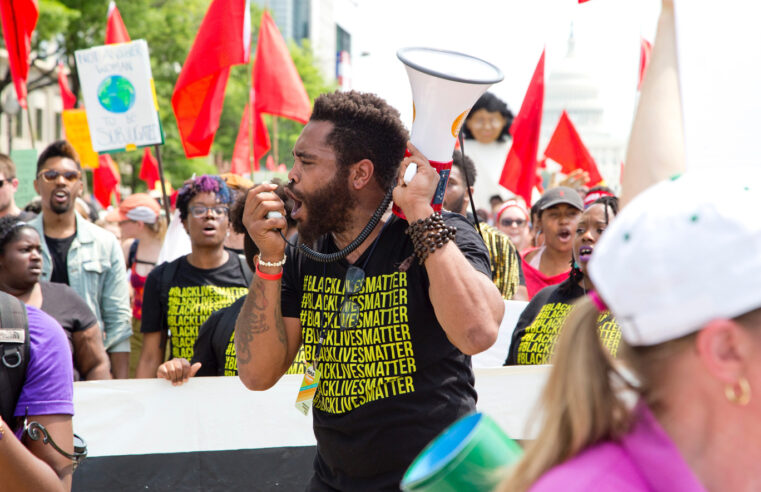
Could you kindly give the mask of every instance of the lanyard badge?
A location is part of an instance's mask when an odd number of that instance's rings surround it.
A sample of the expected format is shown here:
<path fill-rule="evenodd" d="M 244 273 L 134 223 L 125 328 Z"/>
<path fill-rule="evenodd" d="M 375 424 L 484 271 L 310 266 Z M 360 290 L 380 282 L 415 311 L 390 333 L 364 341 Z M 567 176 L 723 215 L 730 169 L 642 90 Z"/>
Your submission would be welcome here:
<path fill-rule="evenodd" d="M 316 394 L 320 379 L 321 374 L 320 370 L 316 368 L 316 364 L 311 364 L 306 366 L 303 379 L 296 399 L 295 408 L 306 416 L 308 413 Z"/>

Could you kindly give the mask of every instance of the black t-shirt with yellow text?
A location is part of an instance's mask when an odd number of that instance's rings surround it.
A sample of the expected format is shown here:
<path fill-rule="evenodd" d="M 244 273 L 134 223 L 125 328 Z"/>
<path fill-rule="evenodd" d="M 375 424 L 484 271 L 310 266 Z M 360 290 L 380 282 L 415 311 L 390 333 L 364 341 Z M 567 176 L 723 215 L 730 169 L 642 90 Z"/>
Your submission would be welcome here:
<path fill-rule="evenodd" d="M 201 362 L 203 364 L 195 376 L 237 376 L 238 372 L 234 336 L 235 323 L 245 300 L 245 296 L 235 301 L 232 305 L 212 313 L 199 329 L 199 334 L 194 346 L 194 353 L 191 363 Z M 305 367 L 302 345 L 295 359 L 285 374 L 303 374 Z"/>
<path fill-rule="evenodd" d="M 242 270 L 243 266 L 237 255 L 230 253 L 227 262 L 219 267 L 211 269 L 202 269 L 192 266 L 184 256 L 174 260 L 175 272 L 171 279 L 167 279 L 167 292 L 162 295 L 162 278 L 165 268 L 169 267 L 170 263 L 163 263 L 152 270 L 146 280 L 143 299 L 141 332 L 145 333 L 169 330 L 170 353 L 172 358 L 181 357 L 191 360 L 193 356 L 193 348 L 197 338 L 199 328 L 212 313 L 228 306 L 248 292 L 248 283 Z M 164 307 L 163 298 L 167 301 Z"/>
<path fill-rule="evenodd" d="M 520 316 L 513 333 L 510 348 L 504 365 L 530 365 L 549 364 L 554 354 L 559 334 L 563 324 L 573 307 L 573 303 L 585 294 L 583 288 L 567 279 L 561 283 L 544 288 L 533 297 Z M 598 318 L 598 330 L 603 344 L 613 356 L 616 356 L 621 337 L 621 333 L 615 319 L 609 311 L 603 311 Z"/>
<path fill-rule="evenodd" d="M 413 255 L 412 242 L 405 233 L 408 223 L 392 216 L 379 237 L 374 252 L 370 246 L 353 265 L 366 270 L 363 289 L 350 298 L 361 307 L 356 328 L 341 328 L 338 314 L 344 295 L 344 278 L 349 264 L 345 260 L 324 264 L 310 260 L 292 247 L 288 247 L 282 287 L 282 316 L 300 318 L 306 363 L 312 363 L 323 324 L 328 327 L 318 366 L 322 374 L 313 408 L 314 429 L 319 447 L 310 490 L 398 490 L 403 473 L 424 446 L 456 419 L 475 410 L 476 395 L 470 359 L 451 344 L 437 319 L 428 294 L 429 282 L 425 268 L 414 261 L 405 261 Z M 446 223 L 457 227 L 456 244 L 476 270 L 491 278 L 488 252 L 474 228 L 461 215 L 445 212 L 443 216 Z M 324 236 L 317 244 L 317 251 L 329 253 L 337 250 L 331 236 Z"/>

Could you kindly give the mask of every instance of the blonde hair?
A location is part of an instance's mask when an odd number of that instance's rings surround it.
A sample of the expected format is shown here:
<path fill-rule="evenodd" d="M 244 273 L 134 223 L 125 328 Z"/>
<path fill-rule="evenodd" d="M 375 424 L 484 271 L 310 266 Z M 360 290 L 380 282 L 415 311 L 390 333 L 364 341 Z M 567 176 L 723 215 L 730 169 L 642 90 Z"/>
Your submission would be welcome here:
<path fill-rule="evenodd" d="M 502 492 L 519 492 L 527 490 L 548 470 L 576 455 L 591 445 L 604 440 L 615 439 L 628 431 L 632 420 L 628 405 L 618 396 L 622 387 L 628 386 L 633 389 L 652 407 L 662 400 L 654 381 L 662 380 L 666 364 L 694 341 L 695 333 L 654 346 L 630 347 L 622 341 L 620 354 L 639 381 L 635 389 L 618 374 L 607 351 L 600 342 L 597 325 L 599 309 L 585 296 L 575 306 L 562 327 L 551 371 L 539 402 L 541 410 L 541 426 L 537 438 L 528 444 L 523 458 L 510 471 L 498 490 Z"/>
<path fill-rule="evenodd" d="M 145 225 L 159 241 L 163 241 L 165 235 L 167 231 L 168 226 L 166 217 L 159 213 L 156 222 L 152 224 L 144 223 Z"/>

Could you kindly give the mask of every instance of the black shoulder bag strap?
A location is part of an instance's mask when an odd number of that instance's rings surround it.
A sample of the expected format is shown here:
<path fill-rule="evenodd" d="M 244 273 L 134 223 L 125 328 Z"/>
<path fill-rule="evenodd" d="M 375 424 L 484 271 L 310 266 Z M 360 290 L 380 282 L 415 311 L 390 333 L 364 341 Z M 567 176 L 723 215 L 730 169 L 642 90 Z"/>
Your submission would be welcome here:
<path fill-rule="evenodd" d="M 238 259 L 240 268 L 243 275 L 246 281 L 246 287 L 250 286 L 253 278 L 253 273 L 248 266 L 248 265 L 244 256 L 245 255 L 237 254 Z"/>
<path fill-rule="evenodd" d="M 26 377 L 26 372 L 30 354 L 30 345 L 27 312 L 24 304 L 19 300 L 4 292 L 0 292 L 0 412 L 3 420 L 11 427 L 15 429 L 16 420 L 13 415 Z"/>

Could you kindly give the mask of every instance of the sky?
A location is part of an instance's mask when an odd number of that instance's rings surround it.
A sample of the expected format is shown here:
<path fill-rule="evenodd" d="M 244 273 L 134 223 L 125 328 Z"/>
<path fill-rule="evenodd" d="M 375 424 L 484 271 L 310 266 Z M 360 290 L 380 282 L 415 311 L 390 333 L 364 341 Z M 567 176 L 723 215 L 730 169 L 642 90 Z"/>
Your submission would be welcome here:
<path fill-rule="evenodd" d="M 396 57 L 396 51 L 401 47 L 420 46 L 457 51 L 482 58 L 498 66 L 506 77 L 490 90 L 507 102 L 514 113 L 518 112 L 523 97 L 542 50 L 546 46 L 546 77 L 551 76 L 553 68 L 566 54 L 569 36 L 572 28 L 576 47 L 576 57 L 581 67 L 597 82 L 604 107 L 606 127 L 612 133 L 626 136 L 633 117 L 639 61 L 640 37 L 653 41 L 661 0 L 592 0 L 580 5 L 576 0 L 470 0 L 466 2 L 450 0 L 355 0 L 358 13 L 352 35 L 352 87 L 357 90 L 374 92 L 385 98 L 402 113 L 403 121 L 409 126 L 411 121 L 412 101 L 408 80 L 402 64 Z"/>

